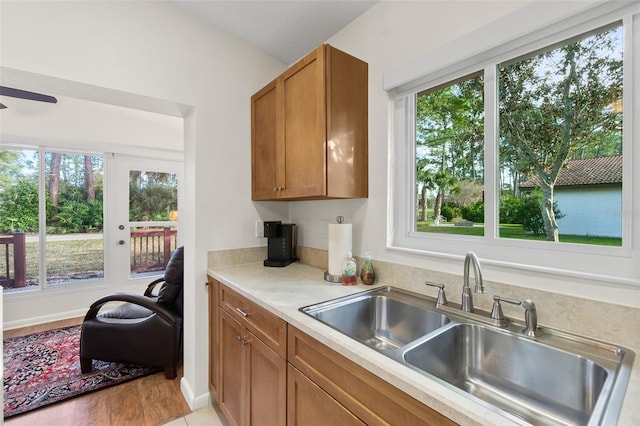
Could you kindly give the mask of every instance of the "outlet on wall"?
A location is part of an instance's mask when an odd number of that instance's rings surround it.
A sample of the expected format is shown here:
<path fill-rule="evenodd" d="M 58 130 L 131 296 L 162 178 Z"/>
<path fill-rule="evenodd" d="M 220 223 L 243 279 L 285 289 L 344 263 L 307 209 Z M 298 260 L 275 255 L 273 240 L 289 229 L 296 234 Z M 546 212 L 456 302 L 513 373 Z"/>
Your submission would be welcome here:
<path fill-rule="evenodd" d="M 256 220 L 255 223 L 255 237 L 258 238 L 263 238 L 264 236 L 264 225 L 262 220 Z"/>
<path fill-rule="evenodd" d="M 331 220 L 327 219 L 322 219 L 321 227 L 322 225 L 321 232 L 321 239 L 328 239 L 328 226 L 330 222 L 331 224 Z"/>

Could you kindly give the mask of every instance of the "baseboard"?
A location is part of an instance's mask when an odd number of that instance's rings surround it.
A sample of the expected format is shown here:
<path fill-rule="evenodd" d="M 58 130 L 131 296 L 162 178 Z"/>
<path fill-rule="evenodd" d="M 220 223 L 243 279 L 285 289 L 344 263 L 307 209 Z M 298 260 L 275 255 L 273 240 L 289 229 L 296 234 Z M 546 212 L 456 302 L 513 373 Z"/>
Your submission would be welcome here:
<path fill-rule="evenodd" d="M 192 411 L 211 405 L 211 401 L 209 391 L 203 394 L 195 397 L 191 386 L 186 378 L 182 377 L 180 382 L 180 386 L 182 394 Z"/>

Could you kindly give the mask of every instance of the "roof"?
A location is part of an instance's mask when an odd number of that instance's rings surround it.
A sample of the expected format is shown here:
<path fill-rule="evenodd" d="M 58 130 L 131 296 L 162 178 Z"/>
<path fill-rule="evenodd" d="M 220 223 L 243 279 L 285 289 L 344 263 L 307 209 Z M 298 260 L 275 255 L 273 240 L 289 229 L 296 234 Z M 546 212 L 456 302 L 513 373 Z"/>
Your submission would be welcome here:
<path fill-rule="evenodd" d="M 613 156 L 599 157 L 584 159 L 569 160 L 564 168 L 562 168 L 557 179 L 555 186 L 572 186 L 609 184 L 622 183 L 622 155 Z M 525 182 L 520 184 L 520 188 L 531 188 L 536 186 L 539 181 L 537 177 L 531 177 Z"/>

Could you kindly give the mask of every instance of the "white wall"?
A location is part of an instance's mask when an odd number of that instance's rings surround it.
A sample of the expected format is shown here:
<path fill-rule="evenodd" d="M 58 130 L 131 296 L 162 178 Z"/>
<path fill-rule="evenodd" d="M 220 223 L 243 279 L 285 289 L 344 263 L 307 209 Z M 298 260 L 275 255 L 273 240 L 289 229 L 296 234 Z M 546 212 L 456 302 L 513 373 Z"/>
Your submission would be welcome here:
<path fill-rule="evenodd" d="M 38 102 L 14 98 L 5 98 L 4 103 L 9 107 L 0 112 L 0 145 L 7 143 L 40 145 L 71 149 L 89 149 L 104 152 L 131 152 L 133 147 L 159 150 L 182 154 L 184 147 L 182 118 L 65 96 L 50 91 L 46 94 L 56 97 L 58 102 L 54 104 Z"/>
<path fill-rule="evenodd" d="M 462 275 L 462 259 L 439 258 L 420 254 L 404 253 L 387 249 L 387 228 L 393 226 L 387 212 L 390 195 L 388 189 L 389 169 L 394 167 L 393 155 L 390 151 L 390 97 L 383 87 L 392 79 L 399 85 L 419 76 L 412 71 L 426 66 L 436 70 L 464 57 L 496 46 L 508 39 L 542 27 L 550 21 L 563 19 L 564 15 L 584 9 L 590 2 L 482 1 L 431 1 L 427 2 L 381 2 L 371 9 L 329 40 L 332 45 L 368 62 L 369 66 L 369 198 L 365 200 L 292 202 L 290 208 L 291 220 L 300 225 L 302 245 L 327 250 L 327 240 L 321 230 L 327 221 L 334 221 L 337 215 L 341 215 L 354 225 L 354 254 L 361 256 L 371 250 L 375 259 Z M 520 269 L 484 264 L 483 269 L 485 279 L 504 283 L 638 307 L 640 303 L 637 288 L 618 286 L 614 292 L 608 282 L 577 279 L 559 275 L 529 274 Z M 541 5 L 536 14 L 530 13 L 528 8 L 535 3 Z M 633 244 L 637 246 L 639 233 L 635 231 Z M 421 59 L 425 57 L 430 58 L 427 65 Z M 464 37 L 466 44 L 459 43 Z"/>
<path fill-rule="evenodd" d="M 593 187 L 589 188 L 555 188 L 554 198 L 560 211 L 564 216 L 558 220 L 559 233 L 569 235 L 583 235 L 617 237 L 622 237 L 622 224 L 620 210 L 622 203 L 622 192 L 620 187 Z"/>
<path fill-rule="evenodd" d="M 43 81 L 66 82 L 57 93 L 94 100 L 108 99 L 123 106 L 133 106 L 157 112 L 171 104 L 184 115 L 184 133 L 186 206 L 181 207 L 185 254 L 185 323 L 183 391 L 192 408 L 208 403 L 207 374 L 207 300 L 205 287 L 207 252 L 215 249 L 254 246 L 263 242 L 254 238 L 254 220 L 259 217 L 287 218 L 287 205 L 267 203 L 257 206 L 250 201 L 250 96 L 284 69 L 284 65 L 226 34 L 206 27 L 168 2 L 143 2 L 133 1 L 111 2 L 17 2 L 3 0 L 0 4 L 0 65 L 30 75 L 44 75 Z M 96 297 L 68 294 L 49 301 L 63 312 L 86 308 Z M 38 316 L 31 303 L 20 305 L 26 316 Z M 41 88 L 42 82 L 33 77 L 34 85 Z M 5 296 L 5 315 L 8 301 Z"/>

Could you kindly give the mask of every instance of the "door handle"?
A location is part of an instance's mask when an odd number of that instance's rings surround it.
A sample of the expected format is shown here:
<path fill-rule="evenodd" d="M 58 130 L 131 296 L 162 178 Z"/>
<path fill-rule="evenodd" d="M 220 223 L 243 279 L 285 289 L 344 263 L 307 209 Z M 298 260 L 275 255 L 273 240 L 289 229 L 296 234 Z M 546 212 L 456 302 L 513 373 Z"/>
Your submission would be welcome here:
<path fill-rule="evenodd" d="M 124 245 L 125 243 L 125 241 L 123 240 L 119 240 L 118 243 L 120 245 Z"/>

